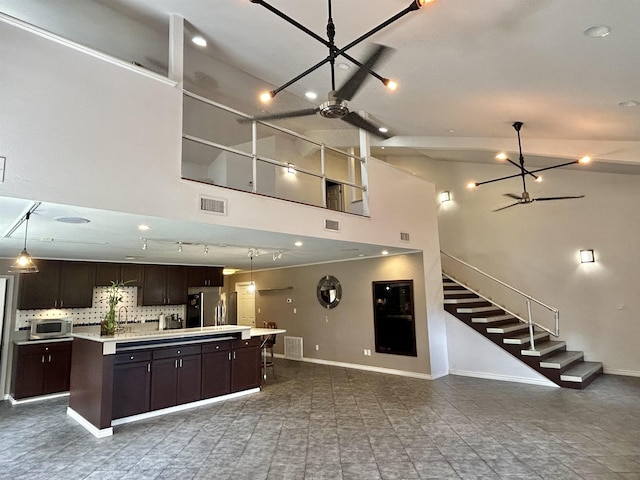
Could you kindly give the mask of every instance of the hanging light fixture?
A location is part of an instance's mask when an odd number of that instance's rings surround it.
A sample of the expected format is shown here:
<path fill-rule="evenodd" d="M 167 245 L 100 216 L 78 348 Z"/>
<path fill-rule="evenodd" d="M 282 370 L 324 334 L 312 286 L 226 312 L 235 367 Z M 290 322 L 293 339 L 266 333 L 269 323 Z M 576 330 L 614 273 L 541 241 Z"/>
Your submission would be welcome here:
<path fill-rule="evenodd" d="M 252 268 L 253 253 L 250 249 L 250 284 L 248 288 L 249 293 L 250 292 L 254 292 L 255 290 L 255 285 L 253 281 Z"/>
<path fill-rule="evenodd" d="M 25 227 L 24 246 L 22 251 L 14 263 L 10 268 L 9 272 L 14 273 L 36 273 L 40 271 L 37 266 L 34 262 L 27 250 L 26 246 L 27 240 L 28 224 L 31 212 L 31 211 L 26 213 L 24 219 L 25 223 Z"/>

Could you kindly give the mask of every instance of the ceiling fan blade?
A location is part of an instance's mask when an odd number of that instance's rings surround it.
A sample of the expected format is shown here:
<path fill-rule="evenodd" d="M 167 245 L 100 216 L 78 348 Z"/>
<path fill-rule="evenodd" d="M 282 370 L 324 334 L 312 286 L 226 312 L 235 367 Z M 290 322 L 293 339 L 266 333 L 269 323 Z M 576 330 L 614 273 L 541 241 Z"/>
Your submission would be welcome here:
<path fill-rule="evenodd" d="M 493 212 L 497 212 L 514 206 L 518 205 L 525 202 L 516 202 L 514 203 L 509 205 L 493 210 Z"/>
<path fill-rule="evenodd" d="M 306 116 L 313 115 L 319 112 L 319 107 L 315 107 L 317 108 L 312 108 L 294 111 L 285 112 L 270 114 L 260 115 L 254 116 L 250 118 L 242 118 L 238 119 L 238 123 L 249 123 L 254 120 L 271 120 L 288 118 Z"/>
<path fill-rule="evenodd" d="M 368 120 L 364 118 L 358 114 L 354 112 L 350 112 L 340 118 L 350 124 L 362 129 L 378 137 L 385 139 L 391 138 L 391 135 L 381 132 L 378 127 Z"/>
<path fill-rule="evenodd" d="M 507 194 L 503 194 L 503 195 L 517 200 L 521 200 L 523 196 L 510 193 L 505 193 Z"/>
<path fill-rule="evenodd" d="M 391 48 L 381 45 L 375 45 L 375 46 L 367 58 L 362 64 L 362 65 L 344 84 L 336 93 L 336 98 L 343 100 L 351 100 L 360 88 L 374 66 Z"/>
<path fill-rule="evenodd" d="M 543 201 L 556 200 L 573 199 L 584 198 L 584 195 L 580 195 L 578 196 L 567 196 L 547 197 L 543 197 L 532 199 L 534 201 Z"/>

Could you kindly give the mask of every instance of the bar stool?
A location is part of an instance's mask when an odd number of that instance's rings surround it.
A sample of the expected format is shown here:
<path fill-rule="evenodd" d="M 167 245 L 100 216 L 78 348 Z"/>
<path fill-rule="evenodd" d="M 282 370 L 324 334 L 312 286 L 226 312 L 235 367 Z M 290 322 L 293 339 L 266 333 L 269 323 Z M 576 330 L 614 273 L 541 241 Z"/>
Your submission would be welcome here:
<path fill-rule="evenodd" d="M 264 340 L 262 345 L 264 350 L 263 354 L 264 356 L 267 349 L 270 351 L 270 358 L 263 366 L 265 369 L 264 375 L 266 378 L 266 369 L 270 368 L 272 369 L 274 378 L 277 378 L 275 371 L 274 363 L 274 359 L 273 348 L 276 342 L 276 335 L 268 335 Z M 277 329 L 277 324 L 274 322 L 263 322 L 264 328 L 271 329 Z"/>

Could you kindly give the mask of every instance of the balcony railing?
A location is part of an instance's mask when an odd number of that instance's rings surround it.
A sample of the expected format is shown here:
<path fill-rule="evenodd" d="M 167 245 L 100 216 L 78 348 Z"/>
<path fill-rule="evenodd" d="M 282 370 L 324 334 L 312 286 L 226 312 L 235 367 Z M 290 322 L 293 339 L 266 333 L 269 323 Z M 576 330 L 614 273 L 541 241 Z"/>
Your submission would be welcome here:
<path fill-rule="evenodd" d="M 182 177 L 186 179 L 344 212 L 368 216 L 366 173 L 366 161 L 357 155 L 357 151 L 346 152 L 315 141 L 290 130 L 263 122 L 250 121 L 250 116 L 185 90 L 184 101 Z"/>

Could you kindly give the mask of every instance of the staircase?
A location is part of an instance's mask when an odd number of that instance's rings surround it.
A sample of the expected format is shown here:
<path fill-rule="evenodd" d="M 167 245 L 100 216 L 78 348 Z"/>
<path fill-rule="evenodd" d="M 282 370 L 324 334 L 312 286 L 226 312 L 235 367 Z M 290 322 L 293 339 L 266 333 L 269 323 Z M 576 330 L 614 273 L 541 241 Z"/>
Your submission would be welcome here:
<path fill-rule="evenodd" d="M 583 389 L 602 373 L 603 367 L 601 362 L 585 362 L 583 352 L 566 350 L 566 342 L 550 340 L 550 334 L 545 331 L 534 330 L 534 349 L 530 349 L 531 342 L 528 324 L 513 316 L 498 306 L 472 292 L 455 281 L 443 275 L 444 299 L 445 310 L 553 382 L 563 387 L 578 389 Z"/>

